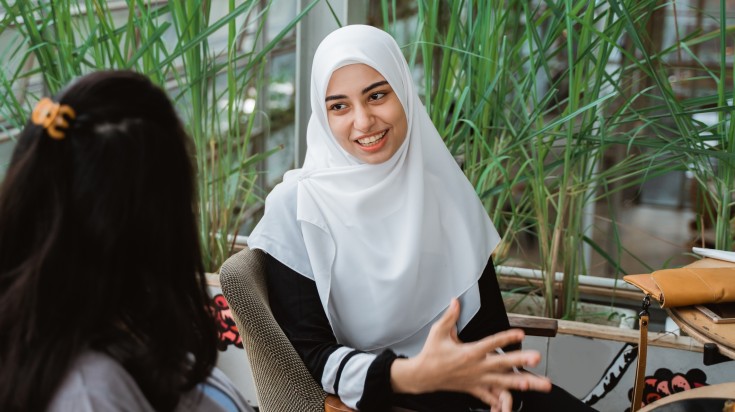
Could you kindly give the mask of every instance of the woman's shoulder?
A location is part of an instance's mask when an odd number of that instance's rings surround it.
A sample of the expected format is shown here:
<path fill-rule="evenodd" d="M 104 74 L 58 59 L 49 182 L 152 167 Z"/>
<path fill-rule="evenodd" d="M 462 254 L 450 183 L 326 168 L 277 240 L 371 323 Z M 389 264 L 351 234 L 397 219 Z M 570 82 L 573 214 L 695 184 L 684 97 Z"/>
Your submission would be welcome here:
<path fill-rule="evenodd" d="M 300 224 L 297 218 L 298 181 L 294 179 L 288 179 L 276 186 L 271 192 L 266 199 L 264 215 L 248 237 L 248 246 L 252 249 L 258 249 L 262 250 L 291 269 L 313 280 L 313 275 Z"/>
<path fill-rule="evenodd" d="M 51 412 L 113 410 L 121 410 L 154 411 L 132 377 L 119 363 L 107 355 L 99 352 L 89 351 L 79 356 L 72 365 L 55 394 L 47 410 Z"/>
<path fill-rule="evenodd" d="M 295 209 L 297 199 L 298 187 L 298 181 L 294 179 L 295 180 L 285 180 L 274 187 L 268 195 L 265 202 L 266 210 L 270 208 L 277 209 Z"/>
<path fill-rule="evenodd" d="M 146 412 L 154 410 L 131 375 L 114 359 L 102 352 L 88 351 L 78 357 L 73 364 L 53 398 L 47 411 L 52 412 L 60 412 L 125 411 L 132 410 Z M 177 412 L 249 412 L 253 410 L 246 402 L 244 398 L 223 372 L 215 368 L 207 381 L 199 385 L 189 392 L 182 395 Z"/>
<path fill-rule="evenodd" d="M 183 396 L 177 408 L 176 412 L 254 412 L 253 408 L 249 406 L 243 396 L 228 377 L 219 369 L 215 367 L 206 382 L 199 385 L 193 390 Z"/>
<path fill-rule="evenodd" d="M 296 217 L 298 188 L 296 184 L 286 181 L 275 186 L 266 198 L 265 203 L 264 215 L 250 234 L 248 242 L 250 246 L 262 240 L 266 244 L 285 237 L 286 239 L 297 238 L 298 228 Z"/>

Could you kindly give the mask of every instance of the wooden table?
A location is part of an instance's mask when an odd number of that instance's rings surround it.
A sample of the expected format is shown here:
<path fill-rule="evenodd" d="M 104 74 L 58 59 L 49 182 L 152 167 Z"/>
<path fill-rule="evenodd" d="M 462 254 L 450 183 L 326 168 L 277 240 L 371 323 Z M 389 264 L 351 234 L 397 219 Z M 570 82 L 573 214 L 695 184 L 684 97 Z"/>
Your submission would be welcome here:
<path fill-rule="evenodd" d="M 715 355 L 707 352 L 713 350 L 731 359 L 735 359 L 735 323 L 719 324 L 713 322 L 693 306 L 685 306 L 666 309 L 669 315 L 677 324 L 682 330 L 705 345 L 705 364 L 718 363 L 716 362 L 708 362 L 708 356 L 713 356 Z M 703 259 L 686 266 L 703 268 L 712 267 L 735 267 L 735 263 L 710 259 Z"/>

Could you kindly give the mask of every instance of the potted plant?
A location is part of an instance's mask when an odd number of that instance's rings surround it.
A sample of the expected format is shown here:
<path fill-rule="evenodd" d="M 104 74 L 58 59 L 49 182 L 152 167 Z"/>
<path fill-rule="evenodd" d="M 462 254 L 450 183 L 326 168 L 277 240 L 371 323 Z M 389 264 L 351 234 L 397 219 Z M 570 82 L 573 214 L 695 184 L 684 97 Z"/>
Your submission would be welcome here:
<path fill-rule="evenodd" d="M 620 0 L 597 2 L 574 0 L 560 2 L 511 0 L 502 2 L 465 1 L 461 2 L 422 1 L 415 4 L 416 19 L 395 20 L 396 6 L 383 0 L 383 25 L 404 40 L 406 54 L 422 74 L 425 105 L 451 151 L 461 160 L 468 178 L 472 181 L 504 240 L 495 255 L 496 264 L 503 264 L 512 249 L 526 233 L 537 245 L 538 255 L 529 266 L 543 273 L 543 284 L 538 291 L 545 301 L 543 315 L 575 320 L 579 297 L 579 276 L 587 274 L 591 253 L 597 253 L 608 262 L 614 277 L 624 274 L 616 251 L 626 249 L 616 236 L 615 201 L 620 192 L 661 174 L 698 164 L 694 169 L 699 182 L 717 180 L 717 193 L 712 193 L 718 216 L 719 246 L 731 246 L 732 233 L 728 222 L 735 168 L 712 170 L 710 156 L 732 161 L 733 144 L 723 136 L 733 137 L 733 128 L 726 121 L 726 92 L 682 102 L 675 98 L 663 62 L 676 48 L 653 49 L 649 32 L 658 1 Z M 709 129 L 698 125 L 691 116 L 707 104 L 717 104 L 720 122 L 708 128 L 718 131 L 725 150 L 702 147 L 700 135 Z M 609 245 L 596 242 L 591 234 L 596 204 L 607 203 L 612 213 Z M 681 39 L 681 48 L 719 36 L 724 47 L 727 30 L 723 16 L 721 32 Z M 724 84 L 727 66 L 723 65 L 719 76 Z M 667 122 L 673 117 L 675 134 Z"/>
<path fill-rule="evenodd" d="M 677 2 L 665 5 L 653 0 L 563 1 L 418 1 L 408 12 L 404 3 L 382 0 L 381 24 L 398 38 L 417 73 L 423 73 L 423 101 L 449 148 L 458 157 L 504 239 L 494 254 L 499 274 L 527 271 L 534 273 L 533 282 L 524 279 L 506 302 L 509 312 L 540 308 L 539 314 L 556 318 L 586 320 L 579 311 L 580 279 L 586 280 L 590 253 L 595 253 L 608 262 L 613 276 L 624 274 L 620 258 L 626 247 L 615 234 L 620 228 L 615 217 L 616 196 L 652 178 L 676 170 L 689 170 L 710 201 L 706 209 L 717 227 L 717 248 L 732 248 L 733 158 L 735 128 L 730 120 L 732 61 L 726 48 L 734 29 L 727 24 L 724 2 L 720 2 L 715 28 L 685 36 L 666 46 L 652 34 L 661 29 L 661 15 Z M 527 338 L 523 346 L 541 351 L 544 362 L 536 369 L 600 410 L 625 410 L 630 404 L 638 331 L 559 320 L 559 336 L 552 338 Z M 661 397 L 674 380 L 681 389 L 732 380 L 733 376 L 721 368 L 703 366 L 696 340 L 672 333 L 649 333 L 649 397 Z M 608 242 L 595 241 L 590 232 L 595 206 L 606 203 L 612 211 Z M 522 269 L 508 267 L 510 252 L 525 238 L 531 238 L 539 254 Z M 713 54 L 720 58 L 713 66 L 702 63 L 695 46 L 714 39 L 720 41 Z M 716 91 L 684 100 L 675 92 L 688 83 L 700 85 L 705 81 Z M 689 57 L 695 69 L 688 72 L 667 66 L 667 62 L 676 64 L 679 52 Z M 715 121 L 708 124 L 696 119 L 699 112 L 715 113 Z M 611 320 L 629 325 L 636 313 L 628 312 Z M 618 290 L 610 289 L 609 314 L 619 311 L 611 306 Z M 710 134 L 716 144 L 704 145 L 702 137 Z"/>
<path fill-rule="evenodd" d="M 252 140 L 268 126 L 260 118 L 265 114 L 252 108 L 255 100 L 263 98 L 254 92 L 265 81 L 264 64 L 268 54 L 316 2 L 312 2 L 266 43 L 264 27 L 272 2 L 224 0 L 217 2 L 199 0 L 106 2 L 97 0 L 34 2 L 1 0 L 4 13 L 0 33 L 8 42 L 4 51 L 7 67 L 0 75 L 4 104 L 0 110 L 0 118 L 8 125 L 4 131 L 12 138 L 22 126 L 39 95 L 53 94 L 77 76 L 93 70 L 120 68 L 131 69 L 144 73 L 170 92 L 188 132 L 194 140 L 200 215 L 200 232 L 206 271 L 215 272 L 231 252 L 244 212 L 260 198 L 254 195 L 256 187 L 257 163 L 278 149 L 254 152 Z"/>

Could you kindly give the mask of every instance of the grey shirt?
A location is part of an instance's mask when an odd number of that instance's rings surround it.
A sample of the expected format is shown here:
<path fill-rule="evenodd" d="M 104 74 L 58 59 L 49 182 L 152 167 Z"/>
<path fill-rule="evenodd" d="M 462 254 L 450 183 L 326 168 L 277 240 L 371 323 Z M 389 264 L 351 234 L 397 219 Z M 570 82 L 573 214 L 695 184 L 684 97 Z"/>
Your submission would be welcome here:
<path fill-rule="evenodd" d="M 155 412 L 130 374 L 113 359 L 102 353 L 89 351 L 79 357 L 65 377 L 47 409 L 48 412 L 79 412 L 116 411 Z M 253 410 L 227 377 L 219 369 L 215 368 L 206 383 L 198 385 L 195 389 L 183 395 L 176 410 L 178 412 L 200 411 L 205 412 L 252 412 Z"/>

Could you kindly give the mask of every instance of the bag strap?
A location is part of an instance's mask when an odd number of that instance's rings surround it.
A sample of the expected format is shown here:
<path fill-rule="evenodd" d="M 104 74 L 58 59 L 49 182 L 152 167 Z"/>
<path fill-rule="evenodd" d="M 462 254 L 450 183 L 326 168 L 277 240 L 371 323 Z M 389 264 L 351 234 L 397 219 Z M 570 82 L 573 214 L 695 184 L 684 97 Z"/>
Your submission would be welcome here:
<path fill-rule="evenodd" d="M 640 334 L 638 348 L 638 356 L 633 395 L 632 400 L 631 411 L 634 412 L 638 411 L 641 407 L 644 386 L 646 366 L 648 325 L 649 323 L 649 315 L 648 308 L 650 305 L 650 295 L 647 294 L 643 299 L 641 312 L 639 314 L 639 324 Z"/>

